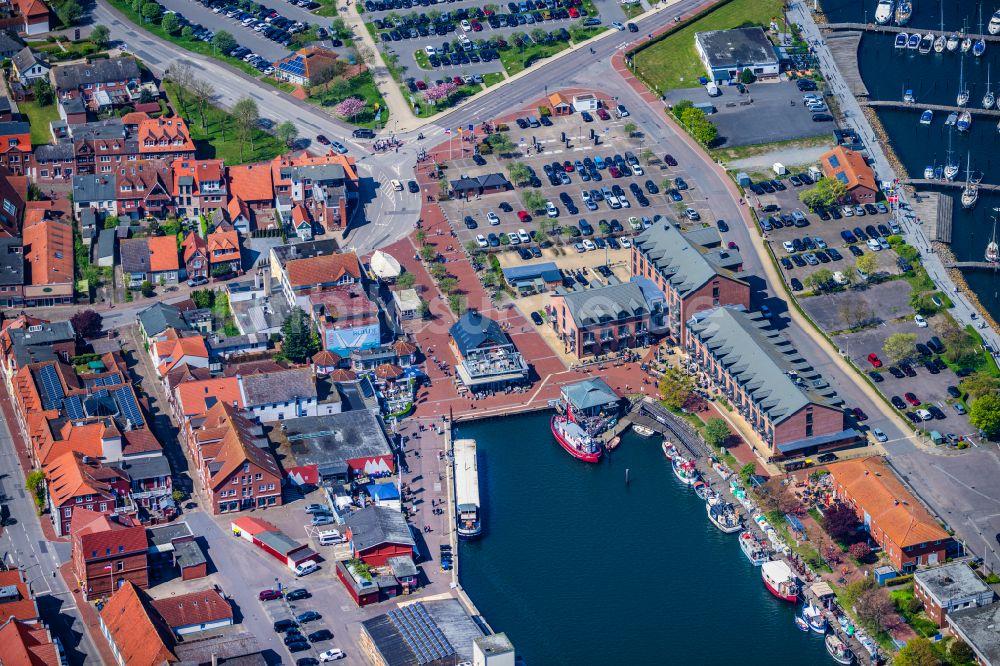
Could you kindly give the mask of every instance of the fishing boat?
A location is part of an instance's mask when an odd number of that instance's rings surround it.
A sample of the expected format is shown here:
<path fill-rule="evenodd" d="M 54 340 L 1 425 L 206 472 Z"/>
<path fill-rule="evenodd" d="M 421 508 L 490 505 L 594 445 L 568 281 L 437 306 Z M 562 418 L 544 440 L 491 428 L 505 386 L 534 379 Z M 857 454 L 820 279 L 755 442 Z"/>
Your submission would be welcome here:
<path fill-rule="evenodd" d="M 620 444 L 621 440 L 620 436 L 615 436 L 608 441 L 605 446 L 608 451 L 616 449 Z"/>
<path fill-rule="evenodd" d="M 698 480 L 693 484 L 693 489 L 695 493 L 699 498 L 703 500 L 707 500 L 708 494 L 710 487 L 707 483 L 702 480 Z"/>
<path fill-rule="evenodd" d="M 952 32 L 947 38 L 945 46 L 948 51 L 951 52 L 955 51 L 959 47 L 960 43 L 960 39 L 958 35 Z"/>
<path fill-rule="evenodd" d="M 830 655 L 837 663 L 849 666 L 854 663 L 854 655 L 850 648 L 839 638 L 833 634 L 827 634 L 825 638 L 826 649 Z"/>
<path fill-rule="evenodd" d="M 953 111 L 949 113 L 948 117 L 946 118 L 945 125 L 948 126 L 952 126 L 956 124 L 958 117 L 958 113 Z"/>
<path fill-rule="evenodd" d="M 916 99 L 912 89 L 906 89 L 903 96 L 903 101 L 910 104 L 915 103 Z"/>
<path fill-rule="evenodd" d="M 979 9 L 979 36 L 975 42 L 972 49 L 974 57 L 980 57 L 985 53 L 986 47 L 986 42 L 983 38 L 982 6 L 980 2 Z"/>
<path fill-rule="evenodd" d="M 597 463 L 601 457 L 602 451 L 600 444 L 590 437 L 582 427 L 565 416 L 554 415 L 551 420 L 551 428 L 553 435 L 562 447 L 575 458 L 590 463 Z"/>
<path fill-rule="evenodd" d="M 930 33 L 925 33 L 920 39 L 918 47 L 918 53 L 923 54 L 929 54 L 934 44 L 934 36 Z"/>
<path fill-rule="evenodd" d="M 875 21 L 880 25 L 887 25 L 891 20 L 894 13 L 894 4 L 893 0 L 879 0 L 874 15 Z"/>
<path fill-rule="evenodd" d="M 912 0 L 901 0 L 897 6 L 895 14 L 895 21 L 899 26 L 903 26 L 907 24 L 912 16 L 913 10 L 913 5 Z"/>
<path fill-rule="evenodd" d="M 661 448 L 664 454 L 668 459 L 672 459 L 678 452 L 676 446 L 669 441 L 664 439 L 661 445 Z"/>
<path fill-rule="evenodd" d="M 826 618 L 823 616 L 822 609 L 814 605 L 811 602 L 802 608 L 801 616 L 807 623 L 810 629 L 815 632 L 821 634 L 825 634 L 827 626 Z"/>
<path fill-rule="evenodd" d="M 727 534 L 734 533 L 742 529 L 742 525 L 739 514 L 731 503 L 721 501 L 713 504 L 711 503 L 706 503 L 706 510 L 711 521 L 720 531 Z"/>
<path fill-rule="evenodd" d="M 918 33 L 912 33 L 909 37 L 907 44 L 907 49 L 916 49 L 919 47 L 921 40 L 921 35 Z"/>
<path fill-rule="evenodd" d="M 671 462 L 676 477 L 683 483 L 687 485 L 693 485 L 701 478 L 693 462 L 690 461 L 678 454 L 674 456 Z"/>
<path fill-rule="evenodd" d="M 986 248 L 985 255 L 985 260 L 992 264 L 1000 263 L 1000 245 L 998 245 L 996 237 L 996 226 L 997 216 L 993 215 L 993 229 L 991 239 Z M 1000 209 L 994 208 L 994 212 L 1000 211 Z"/>
<path fill-rule="evenodd" d="M 906 49 L 909 38 L 909 35 L 904 32 L 899 32 L 896 36 L 894 45 L 896 49 Z"/>
<path fill-rule="evenodd" d="M 971 113 L 967 111 L 962 111 L 964 112 L 960 113 L 958 119 L 956 123 L 956 127 L 958 130 L 963 132 L 968 131 L 971 126 L 972 121 L 972 117 Z"/>
<path fill-rule="evenodd" d="M 799 615 L 794 615 L 794 621 L 796 626 L 800 631 L 808 633 L 810 630 L 808 623 Z"/>
<path fill-rule="evenodd" d="M 971 170 L 971 157 L 967 154 L 967 182 L 963 189 L 961 196 L 961 201 L 963 208 L 968 209 L 973 208 L 978 200 L 978 188 L 979 180 L 973 178 Z"/>
<path fill-rule="evenodd" d="M 463 539 L 471 539 L 481 534 L 482 528 L 480 504 L 478 467 L 477 458 L 477 444 L 475 439 L 459 439 L 454 442 L 454 466 L 455 474 L 457 535 Z"/>
<path fill-rule="evenodd" d="M 645 438 L 651 437 L 656 432 L 650 428 L 641 425 L 634 422 L 631 427 L 634 432 L 638 435 Z"/>
<path fill-rule="evenodd" d="M 997 35 L 1000 31 L 1000 10 L 995 11 L 990 20 L 987 27 L 989 34 L 993 35 Z"/>
<path fill-rule="evenodd" d="M 922 111 L 919 122 L 923 125 L 931 125 L 933 121 L 933 111 L 929 109 Z"/>
<path fill-rule="evenodd" d="M 798 600 L 798 581 L 788 564 L 782 560 L 773 560 L 765 563 L 761 566 L 762 578 L 767 589 L 778 598 L 793 603 Z"/>
<path fill-rule="evenodd" d="M 770 554 L 765 542 L 750 530 L 744 530 L 740 535 L 739 539 L 741 550 L 753 566 L 761 566 L 770 559 Z"/>

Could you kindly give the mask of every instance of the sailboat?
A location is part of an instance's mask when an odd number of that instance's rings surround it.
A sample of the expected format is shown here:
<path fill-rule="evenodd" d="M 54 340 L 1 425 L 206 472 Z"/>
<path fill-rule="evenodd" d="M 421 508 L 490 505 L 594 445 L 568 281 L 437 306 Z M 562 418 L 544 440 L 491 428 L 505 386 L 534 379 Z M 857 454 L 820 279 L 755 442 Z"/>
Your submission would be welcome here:
<path fill-rule="evenodd" d="M 971 126 L 972 120 L 972 114 L 968 111 L 964 111 L 960 113 L 956 123 L 956 129 L 959 131 L 964 132 L 968 131 Z"/>
<path fill-rule="evenodd" d="M 879 0 L 876 9 L 874 17 L 876 22 L 880 25 L 884 25 L 890 22 L 893 16 L 894 4 L 893 0 Z"/>
<path fill-rule="evenodd" d="M 979 10 L 979 36 L 975 42 L 972 49 L 974 57 L 980 57 L 985 53 L 986 47 L 986 40 L 982 37 L 983 33 L 982 12 L 982 6 L 980 3 Z"/>
<path fill-rule="evenodd" d="M 978 200 L 978 188 L 979 180 L 973 178 L 971 170 L 971 155 L 967 156 L 967 180 L 966 184 L 963 188 L 961 196 L 961 203 L 964 209 L 969 209 L 973 208 Z"/>
<path fill-rule="evenodd" d="M 991 109 L 994 105 L 996 100 L 994 93 L 990 89 L 990 80 L 989 73 L 990 69 L 988 65 L 987 91 L 983 98 L 982 103 L 982 107 L 987 110 Z"/>
<path fill-rule="evenodd" d="M 900 0 L 895 13 L 895 21 L 899 26 L 903 26 L 907 24 L 912 16 L 913 10 L 913 5 L 912 0 Z"/>
<path fill-rule="evenodd" d="M 934 42 L 934 51 L 941 54 L 944 50 L 946 45 L 946 39 L 944 35 L 944 31 L 943 24 L 944 20 L 943 15 L 944 14 L 943 7 L 943 1 L 940 6 L 941 14 L 940 30 L 941 34 L 937 36 Z"/>
<path fill-rule="evenodd" d="M 996 237 L 996 228 L 997 216 L 994 214 L 993 219 L 993 227 L 991 239 L 986 248 L 985 255 L 985 260 L 992 264 L 1000 263 L 1000 245 L 998 245 Z M 1000 212 L 1000 209 L 994 208 L 994 213 L 998 212 Z"/>
<path fill-rule="evenodd" d="M 949 132 L 949 143 L 943 176 L 949 181 L 953 181 L 959 172 L 959 165 L 952 157 L 953 153 L 951 148 L 952 144 L 952 134 Z"/>
<path fill-rule="evenodd" d="M 968 52 L 971 48 L 973 43 L 971 37 L 969 37 L 967 31 L 967 27 L 965 22 L 963 19 L 963 26 L 962 30 L 960 34 L 962 38 L 960 46 L 960 51 L 964 53 Z"/>
<path fill-rule="evenodd" d="M 1000 10 L 996 10 L 993 14 L 988 24 L 988 30 L 989 34 L 994 35 L 1000 34 Z"/>
<path fill-rule="evenodd" d="M 969 90 L 964 86 L 964 60 L 963 58 L 960 68 L 960 76 L 959 91 L 956 100 L 957 106 L 961 107 L 968 104 L 970 96 Z"/>

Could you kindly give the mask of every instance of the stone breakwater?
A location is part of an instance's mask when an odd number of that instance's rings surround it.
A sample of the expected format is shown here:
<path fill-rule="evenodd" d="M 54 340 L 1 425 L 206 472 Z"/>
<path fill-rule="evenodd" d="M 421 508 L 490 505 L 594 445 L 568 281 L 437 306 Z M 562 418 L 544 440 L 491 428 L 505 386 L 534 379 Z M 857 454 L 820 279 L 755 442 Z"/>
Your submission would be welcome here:
<path fill-rule="evenodd" d="M 897 177 L 901 178 L 909 178 L 909 173 L 897 156 L 893 149 L 892 144 L 883 126 L 874 109 L 870 107 L 862 107 L 862 111 L 876 136 L 882 145 L 885 156 Z"/>

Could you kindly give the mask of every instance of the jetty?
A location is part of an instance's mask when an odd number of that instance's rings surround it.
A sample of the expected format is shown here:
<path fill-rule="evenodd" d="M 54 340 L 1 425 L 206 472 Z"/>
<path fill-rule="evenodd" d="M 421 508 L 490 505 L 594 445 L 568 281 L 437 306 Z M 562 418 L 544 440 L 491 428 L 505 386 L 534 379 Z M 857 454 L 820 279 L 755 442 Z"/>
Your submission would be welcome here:
<path fill-rule="evenodd" d="M 954 200 L 952 196 L 944 196 L 938 192 L 923 192 L 915 194 L 911 205 L 917 216 L 924 224 L 928 238 L 933 241 L 952 243 L 952 231 Z"/>
<path fill-rule="evenodd" d="M 851 92 L 856 98 L 869 96 L 869 92 L 861 76 L 858 63 L 858 50 L 863 32 L 856 31 L 854 32 L 843 32 L 831 34 L 827 39 L 827 45 L 836 64 L 847 84 Z"/>
<path fill-rule="evenodd" d="M 859 23 L 842 22 L 818 24 L 818 28 L 822 30 L 839 31 L 858 31 L 888 34 L 906 33 L 911 34 L 916 30 L 921 34 L 931 34 L 935 37 L 940 36 L 947 37 L 952 34 L 960 34 L 958 30 L 938 30 L 925 28 L 921 29 L 907 26 L 881 25 L 870 23 Z M 1000 35 L 966 33 L 961 36 L 976 40 L 980 39 L 994 43 L 1000 42 Z"/>
<path fill-rule="evenodd" d="M 907 178 L 902 181 L 905 185 L 919 186 L 940 187 L 961 188 L 965 187 L 966 182 L 924 179 Z M 1000 185 L 979 183 L 978 188 L 981 192 L 1000 192 Z"/>
<path fill-rule="evenodd" d="M 950 269 L 954 268 L 964 270 L 990 270 L 995 271 L 1000 270 L 1000 264 L 983 261 L 960 261 L 958 262 L 945 263 L 945 267 Z"/>
<path fill-rule="evenodd" d="M 676 444 L 682 445 L 692 456 L 699 457 L 710 456 L 711 452 L 706 446 L 692 426 L 649 397 L 640 403 L 639 414 L 647 417 L 660 426 L 654 428 Z"/>
<path fill-rule="evenodd" d="M 880 100 L 858 100 L 859 105 L 866 107 L 877 108 L 908 109 L 914 111 L 921 112 L 928 109 L 937 112 L 949 113 L 951 112 L 960 113 L 964 111 L 968 111 L 974 116 L 983 116 L 1000 119 L 1000 110 L 996 109 L 986 109 L 976 106 L 959 107 L 958 106 L 933 104 L 909 103 L 900 101 Z"/>

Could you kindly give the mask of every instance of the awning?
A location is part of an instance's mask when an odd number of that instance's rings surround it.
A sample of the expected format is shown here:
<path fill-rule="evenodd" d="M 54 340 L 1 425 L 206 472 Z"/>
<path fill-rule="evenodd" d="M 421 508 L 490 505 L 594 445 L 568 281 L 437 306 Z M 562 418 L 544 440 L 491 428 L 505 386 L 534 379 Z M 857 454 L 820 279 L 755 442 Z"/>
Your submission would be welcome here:
<path fill-rule="evenodd" d="M 828 582 L 824 581 L 816 582 L 811 586 L 811 590 L 817 597 L 822 598 L 830 596 L 834 596 L 834 592 Z"/>
<path fill-rule="evenodd" d="M 398 277 L 402 271 L 400 264 L 394 257 L 380 250 L 374 252 L 370 262 L 370 266 L 375 275 L 381 279 L 393 279 Z"/>

